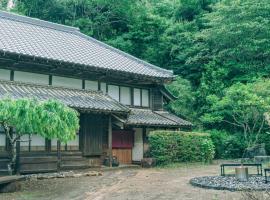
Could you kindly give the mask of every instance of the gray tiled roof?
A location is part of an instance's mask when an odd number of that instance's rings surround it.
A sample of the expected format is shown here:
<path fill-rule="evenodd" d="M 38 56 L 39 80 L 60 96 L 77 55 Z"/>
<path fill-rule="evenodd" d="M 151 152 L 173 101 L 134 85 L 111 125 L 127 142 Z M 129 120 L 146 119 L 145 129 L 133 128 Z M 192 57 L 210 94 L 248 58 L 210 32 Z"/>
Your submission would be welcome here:
<path fill-rule="evenodd" d="M 55 99 L 60 101 L 68 106 L 72 107 L 81 111 L 88 112 L 92 111 L 103 112 L 113 112 L 117 113 L 120 112 L 128 112 L 129 110 L 128 108 L 119 103 L 115 100 L 104 94 L 102 92 L 85 90 L 64 88 L 65 87 L 59 87 L 40 85 L 23 83 L 19 82 L 5 81 L 0 81 L 0 98 L 8 96 L 12 98 L 35 98 L 39 100 Z"/>
<path fill-rule="evenodd" d="M 184 126 L 192 126 L 192 123 L 188 122 L 189 121 L 184 120 L 177 116 L 173 114 L 166 111 L 155 111 L 156 113 L 166 118 L 176 122 L 179 124 L 183 125 Z"/>
<path fill-rule="evenodd" d="M 158 126 L 162 127 L 171 126 L 178 127 L 185 126 L 189 126 L 192 124 L 190 123 L 185 121 L 176 116 L 165 111 L 164 112 L 163 110 L 161 115 L 160 112 L 147 109 L 131 109 L 131 111 L 126 122 L 127 125 L 135 125 L 154 126 Z M 173 116 L 174 119 L 169 118 L 166 116 Z"/>
<path fill-rule="evenodd" d="M 75 64 L 84 66 L 90 69 L 101 69 L 145 76 L 164 79 L 170 79 L 174 76 L 172 72 L 155 66 L 134 57 L 85 35 L 79 32 L 78 28 L 69 27 L 31 18 L 17 15 L 0 11 L 0 51 L 7 53 L 22 55 L 54 61 L 59 61 L 65 63 Z"/>

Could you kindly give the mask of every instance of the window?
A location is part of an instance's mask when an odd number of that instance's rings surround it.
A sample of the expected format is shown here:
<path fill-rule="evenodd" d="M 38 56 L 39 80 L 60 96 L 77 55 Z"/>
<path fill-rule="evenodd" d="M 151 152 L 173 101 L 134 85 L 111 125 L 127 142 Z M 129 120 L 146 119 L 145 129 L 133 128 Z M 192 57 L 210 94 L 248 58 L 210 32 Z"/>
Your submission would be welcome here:
<path fill-rule="evenodd" d="M 134 88 L 134 93 L 133 91 L 134 97 L 133 96 L 134 99 L 134 106 L 141 106 L 141 90 L 136 88 Z"/>
<path fill-rule="evenodd" d="M 119 86 L 112 85 L 108 85 L 108 92 L 109 96 L 110 96 L 114 99 L 118 101 L 119 101 Z"/>
<path fill-rule="evenodd" d="M 128 87 L 120 87 L 120 102 L 126 105 L 131 105 L 131 89 Z"/>
<path fill-rule="evenodd" d="M 145 89 L 142 89 L 142 106 L 145 107 L 149 107 L 149 90 Z"/>
<path fill-rule="evenodd" d="M 86 80 L 85 83 L 85 89 L 94 90 L 98 90 L 98 82 L 96 81 L 90 81 Z"/>

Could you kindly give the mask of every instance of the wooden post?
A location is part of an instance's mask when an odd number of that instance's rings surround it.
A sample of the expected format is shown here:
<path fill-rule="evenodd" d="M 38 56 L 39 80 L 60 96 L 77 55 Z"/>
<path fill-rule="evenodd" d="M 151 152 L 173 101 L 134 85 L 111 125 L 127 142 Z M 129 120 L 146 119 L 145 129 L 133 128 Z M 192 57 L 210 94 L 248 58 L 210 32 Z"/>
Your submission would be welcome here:
<path fill-rule="evenodd" d="M 143 157 L 144 159 L 145 150 L 146 152 L 145 145 L 147 142 L 146 136 L 147 138 L 146 133 L 146 129 L 147 128 L 143 127 Z"/>
<path fill-rule="evenodd" d="M 58 172 L 60 170 L 61 164 L 61 144 L 59 140 L 57 142 L 57 166 Z"/>
<path fill-rule="evenodd" d="M 109 115 L 108 130 L 108 143 L 109 163 L 110 167 L 112 167 L 112 122 L 111 115 Z"/>
<path fill-rule="evenodd" d="M 16 141 L 16 157 L 15 170 L 16 174 L 19 174 L 20 172 L 20 141 Z"/>

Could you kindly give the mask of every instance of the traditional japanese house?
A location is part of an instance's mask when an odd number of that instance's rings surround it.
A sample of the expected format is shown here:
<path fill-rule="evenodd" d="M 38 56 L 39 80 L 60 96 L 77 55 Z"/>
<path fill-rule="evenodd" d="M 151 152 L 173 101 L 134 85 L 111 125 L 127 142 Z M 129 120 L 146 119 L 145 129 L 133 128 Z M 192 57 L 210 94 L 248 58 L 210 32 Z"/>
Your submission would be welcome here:
<path fill-rule="evenodd" d="M 150 131 L 156 129 L 170 129 L 189 128 L 192 124 L 164 110 L 163 105 L 174 98 L 165 88 L 163 84 L 171 82 L 174 78 L 173 72 L 157 67 L 132 56 L 83 34 L 77 28 L 65 26 L 5 12 L 0 12 L 0 99 L 8 95 L 13 98 L 29 98 L 33 97 L 39 100 L 56 99 L 80 112 L 80 129 L 75 140 L 62 145 L 56 140 L 50 140 L 37 136 L 32 136 L 27 142 L 21 142 L 19 146 L 20 152 L 19 167 L 20 173 L 44 172 L 55 171 L 61 169 L 73 169 L 100 165 L 103 158 L 111 153 L 119 159 L 120 163 L 132 163 L 140 162 L 147 150 L 147 136 Z M 0 129 L 0 172 L 6 172 L 6 164 L 9 159 L 8 150 L 9 146 L 4 134 Z M 29 135 L 24 135 L 26 141 Z"/>

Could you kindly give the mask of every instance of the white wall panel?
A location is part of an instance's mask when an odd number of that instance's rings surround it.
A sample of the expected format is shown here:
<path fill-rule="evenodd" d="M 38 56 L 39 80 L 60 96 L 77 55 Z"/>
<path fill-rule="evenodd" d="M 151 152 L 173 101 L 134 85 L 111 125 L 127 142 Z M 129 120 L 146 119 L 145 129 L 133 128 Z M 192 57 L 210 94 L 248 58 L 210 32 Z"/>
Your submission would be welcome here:
<path fill-rule="evenodd" d="M 45 146 L 45 138 L 41 136 L 37 135 L 32 135 L 31 138 L 31 146 Z"/>
<path fill-rule="evenodd" d="M 104 93 L 107 93 L 107 88 L 106 83 L 101 83 L 100 88 L 101 86 L 100 90 Z"/>
<path fill-rule="evenodd" d="M 29 144 L 29 138 L 30 140 L 29 135 L 24 135 L 20 137 L 20 140 L 23 142 L 20 142 L 20 146 L 23 147 L 27 147 L 28 150 Z"/>
<path fill-rule="evenodd" d="M 141 106 L 141 94 L 140 89 L 134 88 L 134 94 L 133 92 L 134 96 L 134 106 Z"/>
<path fill-rule="evenodd" d="M 145 107 L 149 107 L 149 90 L 143 89 L 142 90 L 142 106 Z"/>
<path fill-rule="evenodd" d="M 67 142 L 67 150 L 79 150 L 79 135 L 76 135 L 76 138 L 74 140 L 70 141 Z"/>
<path fill-rule="evenodd" d="M 24 135 L 19 139 L 21 139 L 20 146 L 21 147 L 20 150 L 23 151 L 29 151 L 29 138 L 30 140 L 29 135 Z"/>
<path fill-rule="evenodd" d="M 126 105 L 131 105 L 131 89 L 128 87 L 120 87 L 120 102 Z"/>
<path fill-rule="evenodd" d="M 49 83 L 49 75 L 40 74 L 34 73 L 24 72 L 18 71 L 14 71 L 14 81 L 18 81 L 25 82 L 41 84 L 48 85 Z"/>
<path fill-rule="evenodd" d="M 6 142 L 6 138 L 5 134 L 1 133 L 0 134 L 0 146 L 5 146 Z"/>
<path fill-rule="evenodd" d="M 2 69 L 0 69 L 0 80 L 10 80 L 10 70 Z"/>
<path fill-rule="evenodd" d="M 143 142 L 143 132 L 142 128 L 135 128 L 132 130 L 136 131 L 134 133 L 134 145 L 132 149 L 132 160 L 135 161 L 141 161 L 141 160 L 143 157 L 143 147 L 144 149 Z"/>
<path fill-rule="evenodd" d="M 57 139 L 52 139 L 51 142 L 51 150 L 53 151 L 57 151 Z M 62 145 L 63 145 L 63 144 L 62 143 Z"/>
<path fill-rule="evenodd" d="M 82 80 L 78 79 L 68 78 L 67 77 L 53 76 L 52 79 L 52 85 L 57 86 L 61 86 L 65 87 L 78 89 L 82 89 Z"/>
<path fill-rule="evenodd" d="M 97 92 L 98 88 L 98 82 L 96 81 L 90 81 L 86 80 L 85 83 L 85 89 L 92 90 L 96 90 Z"/>
<path fill-rule="evenodd" d="M 112 85 L 108 85 L 108 94 L 114 99 L 118 101 L 119 101 L 119 86 Z"/>
<path fill-rule="evenodd" d="M 41 136 L 36 135 L 32 135 L 31 140 L 31 151 L 45 151 L 45 138 Z"/>

